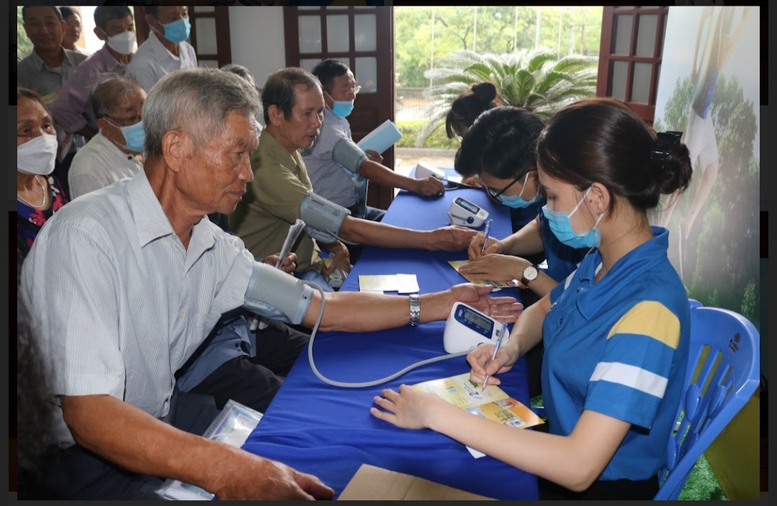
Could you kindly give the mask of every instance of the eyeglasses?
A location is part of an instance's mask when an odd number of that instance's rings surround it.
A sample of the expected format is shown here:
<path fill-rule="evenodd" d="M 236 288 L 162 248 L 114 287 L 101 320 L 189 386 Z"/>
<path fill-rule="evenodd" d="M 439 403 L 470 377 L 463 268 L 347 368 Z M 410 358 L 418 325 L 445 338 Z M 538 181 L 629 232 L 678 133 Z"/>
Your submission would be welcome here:
<path fill-rule="evenodd" d="M 490 200 L 497 204 L 501 204 L 499 197 L 501 195 L 507 190 L 511 187 L 517 182 L 524 178 L 522 176 L 517 178 L 516 178 L 510 183 L 501 190 L 497 191 L 490 187 L 484 184 L 483 187 L 486 193 Z"/>
<path fill-rule="evenodd" d="M 109 118 L 116 122 L 120 126 L 127 126 L 135 124 L 142 120 L 142 118 L 140 115 L 130 118 L 118 118 L 108 115 L 104 115 L 103 118 Z"/>
<path fill-rule="evenodd" d="M 499 197 L 501 195 L 512 186 L 517 182 L 523 180 L 525 185 L 529 172 L 535 171 L 538 169 L 534 168 L 527 171 L 522 175 L 517 177 L 500 191 L 496 191 L 486 185 L 483 186 L 489 199 L 496 203 L 501 204 Z"/>

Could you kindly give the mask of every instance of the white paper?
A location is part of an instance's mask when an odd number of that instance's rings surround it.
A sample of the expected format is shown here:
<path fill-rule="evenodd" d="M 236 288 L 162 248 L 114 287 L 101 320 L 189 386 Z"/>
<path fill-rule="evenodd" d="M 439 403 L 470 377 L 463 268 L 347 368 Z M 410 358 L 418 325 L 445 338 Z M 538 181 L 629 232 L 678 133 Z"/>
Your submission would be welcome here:
<path fill-rule="evenodd" d="M 416 293 L 420 291 L 416 274 L 393 274 L 391 275 L 359 275 L 359 290 L 363 292 L 376 292 L 381 293 L 387 291 L 396 291 L 400 294 Z"/>
<path fill-rule="evenodd" d="M 284 260 L 287 256 L 296 242 L 305 226 L 305 223 L 301 219 L 297 219 L 294 224 L 290 227 L 280 253 L 279 259 L 275 267 L 280 268 Z"/>
<path fill-rule="evenodd" d="M 375 129 L 360 140 L 357 144 L 363 151 L 372 150 L 381 153 L 397 142 L 402 136 L 401 132 L 391 120 L 386 120 Z"/>

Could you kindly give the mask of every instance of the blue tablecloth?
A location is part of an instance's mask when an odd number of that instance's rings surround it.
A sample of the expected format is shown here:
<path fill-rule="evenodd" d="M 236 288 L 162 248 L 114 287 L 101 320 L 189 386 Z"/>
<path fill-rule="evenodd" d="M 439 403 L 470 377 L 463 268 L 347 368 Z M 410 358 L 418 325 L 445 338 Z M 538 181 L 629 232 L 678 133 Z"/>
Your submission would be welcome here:
<path fill-rule="evenodd" d="M 302 353 L 260 423 L 243 446 L 245 450 L 287 464 L 300 471 L 314 474 L 340 494 L 362 463 L 416 476 L 496 499 L 519 499 L 536 500 L 538 496 L 536 477 L 489 457 L 473 458 L 462 444 L 429 430 L 414 431 L 397 428 L 370 415 L 373 398 L 384 388 L 396 389 L 402 383 L 410 384 L 469 372 L 469 367 L 463 356 L 418 368 L 391 382 L 369 388 L 340 388 L 328 385 L 314 376 L 306 353 Z M 433 322 L 414 327 L 406 327 L 379 332 L 354 334 L 336 332 L 319 333 L 314 342 L 314 361 L 319 371 L 330 380 L 349 382 L 366 382 L 386 377 L 417 361 L 444 354 L 442 335 L 445 322 Z M 340 290 L 358 291 L 358 274 L 416 273 L 421 293 L 439 291 L 465 280 L 448 264 L 448 260 L 467 259 L 466 251 L 454 253 L 388 249 L 367 247 Z M 447 210 L 453 198 L 460 195 L 485 208 L 494 220 L 492 231 L 499 238 L 510 234 L 509 209 L 489 202 L 482 190 L 457 189 L 436 200 L 400 191 L 383 220 L 387 224 L 427 230 L 448 225 Z M 526 366 L 522 359 L 509 373 L 500 376 L 504 390 L 520 401 L 529 404 Z M 505 289 L 499 294 L 519 296 L 517 289 Z"/>

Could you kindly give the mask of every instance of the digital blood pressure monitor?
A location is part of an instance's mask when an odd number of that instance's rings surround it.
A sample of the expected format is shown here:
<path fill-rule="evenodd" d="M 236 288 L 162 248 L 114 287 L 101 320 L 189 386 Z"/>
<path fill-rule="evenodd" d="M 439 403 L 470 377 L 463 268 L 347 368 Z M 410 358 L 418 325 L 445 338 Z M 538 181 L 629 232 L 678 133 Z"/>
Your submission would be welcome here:
<path fill-rule="evenodd" d="M 472 308 L 460 302 L 456 302 L 453 306 L 450 314 L 447 320 L 444 332 L 444 348 L 447 353 L 456 353 L 470 351 L 480 344 L 485 343 L 491 343 L 495 344 L 502 334 L 506 334 L 503 339 L 508 339 L 507 326 Z"/>
<path fill-rule="evenodd" d="M 451 203 L 448 213 L 450 224 L 464 226 L 474 228 L 480 227 L 488 217 L 488 212 L 475 204 L 461 197 L 456 197 Z"/>

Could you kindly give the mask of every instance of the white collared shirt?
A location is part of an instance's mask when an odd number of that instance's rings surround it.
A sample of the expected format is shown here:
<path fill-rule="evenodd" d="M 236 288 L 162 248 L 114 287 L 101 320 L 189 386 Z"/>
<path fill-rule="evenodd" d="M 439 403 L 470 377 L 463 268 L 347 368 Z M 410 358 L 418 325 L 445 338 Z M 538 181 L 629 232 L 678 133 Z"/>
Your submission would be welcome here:
<path fill-rule="evenodd" d="M 254 261 L 239 238 L 225 233 L 205 216 L 193 229 L 188 249 L 183 248 L 148 181 L 144 170 L 132 177 L 88 194 L 64 206 L 41 230 L 23 266 L 20 295 L 34 317 L 35 338 L 39 340 L 43 356 L 48 362 L 54 396 L 111 395 L 158 418 L 167 415 L 175 382 L 174 374 L 205 339 L 223 313 L 242 305 Z M 74 441 L 57 406 L 53 443 L 69 447 Z"/>
<path fill-rule="evenodd" d="M 71 200 L 85 194 L 107 186 L 122 178 L 134 176 L 142 168 L 142 164 L 134 155 L 125 153 L 99 131 L 86 145 L 77 152 L 72 161 L 68 174 L 69 191 Z"/>
<path fill-rule="evenodd" d="M 179 53 L 178 57 L 171 54 L 158 38 L 155 32 L 151 31 L 147 40 L 136 51 L 126 69 L 126 74 L 135 78 L 144 88 L 148 92 L 158 80 L 167 74 L 175 70 L 198 67 L 196 53 L 193 47 L 185 41 L 178 43 Z"/>

